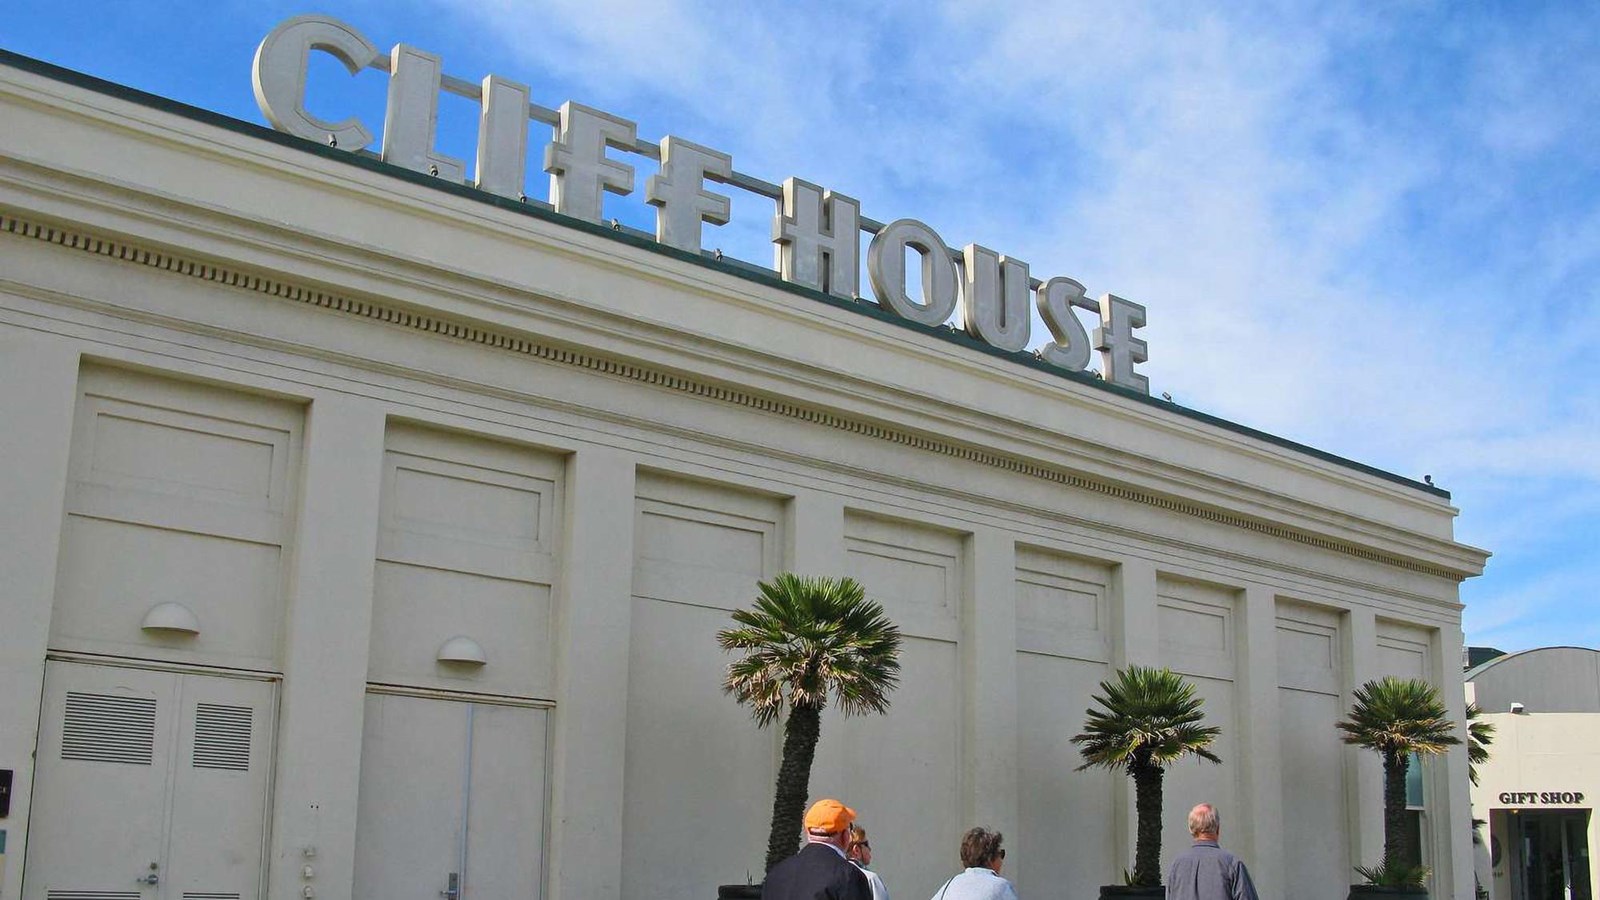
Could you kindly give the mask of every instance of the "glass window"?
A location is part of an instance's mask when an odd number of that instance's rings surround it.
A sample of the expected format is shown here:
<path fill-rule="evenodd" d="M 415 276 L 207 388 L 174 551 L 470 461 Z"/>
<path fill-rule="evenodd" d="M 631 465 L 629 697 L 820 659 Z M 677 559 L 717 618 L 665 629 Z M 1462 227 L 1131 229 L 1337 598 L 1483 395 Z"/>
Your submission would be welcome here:
<path fill-rule="evenodd" d="M 1420 809 L 1424 807 L 1424 792 L 1423 759 L 1415 754 L 1410 755 L 1406 776 L 1406 804 L 1409 809 Z"/>
<path fill-rule="evenodd" d="M 1409 865 L 1415 866 L 1424 864 L 1424 839 L 1423 814 L 1421 810 L 1408 809 L 1405 813 L 1405 827 L 1408 837 L 1409 857 L 1403 861 Z"/>
<path fill-rule="evenodd" d="M 1424 792 L 1424 758 L 1413 753 L 1409 758 L 1406 775 L 1406 803 L 1405 824 L 1411 856 L 1405 861 L 1411 865 L 1426 865 L 1430 856 L 1428 845 L 1428 832 L 1424 818 L 1425 797 Z"/>

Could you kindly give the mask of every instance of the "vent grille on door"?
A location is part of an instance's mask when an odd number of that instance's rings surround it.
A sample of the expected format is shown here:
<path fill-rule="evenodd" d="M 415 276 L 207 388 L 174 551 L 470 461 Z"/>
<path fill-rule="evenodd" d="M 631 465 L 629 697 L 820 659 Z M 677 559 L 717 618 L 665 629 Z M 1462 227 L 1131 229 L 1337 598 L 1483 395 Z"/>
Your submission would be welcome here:
<path fill-rule="evenodd" d="M 245 706 L 232 706 L 199 702 L 197 706 L 192 763 L 194 767 L 245 771 L 249 770 L 250 760 L 253 708 Z M 195 898 L 224 898 L 236 896 L 221 894 L 195 894 Z"/>
<path fill-rule="evenodd" d="M 138 892 L 71 891 L 48 890 L 46 894 L 47 900 L 139 900 L 140 896 Z"/>
<path fill-rule="evenodd" d="M 182 900 L 240 900 L 241 894 L 234 892 L 230 893 L 218 892 L 184 892 L 182 895 Z"/>
<path fill-rule="evenodd" d="M 66 760 L 152 765 L 155 737 L 156 701 L 152 699 L 67 691 L 61 757 Z M 79 895 L 68 892 L 61 895 L 64 900 L 134 896 L 121 893 L 103 894 L 88 893 Z"/>

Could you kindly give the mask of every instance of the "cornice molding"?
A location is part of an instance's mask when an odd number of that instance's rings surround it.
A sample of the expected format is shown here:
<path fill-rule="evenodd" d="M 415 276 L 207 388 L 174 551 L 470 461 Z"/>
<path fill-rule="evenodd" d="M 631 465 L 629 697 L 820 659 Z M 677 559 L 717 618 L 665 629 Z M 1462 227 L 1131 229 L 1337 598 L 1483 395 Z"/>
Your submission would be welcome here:
<path fill-rule="evenodd" d="M 845 415 L 659 369 L 607 357 L 370 300 L 295 284 L 286 280 L 187 257 L 165 249 L 144 248 L 123 239 L 105 237 L 0 211 L 0 232 L 131 264 L 406 328 L 725 403 L 1026 476 L 1040 480 L 1409 571 L 1460 582 L 1469 576 L 1459 571 L 1155 493 L 1047 466 L 1021 457 L 923 435 L 859 417 Z"/>

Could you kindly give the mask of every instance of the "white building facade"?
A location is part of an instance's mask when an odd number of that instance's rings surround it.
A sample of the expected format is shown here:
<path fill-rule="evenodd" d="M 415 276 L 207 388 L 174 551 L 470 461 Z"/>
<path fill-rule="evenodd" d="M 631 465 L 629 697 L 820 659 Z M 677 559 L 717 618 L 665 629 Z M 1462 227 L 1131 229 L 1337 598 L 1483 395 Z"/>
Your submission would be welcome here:
<path fill-rule="evenodd" d="M 1600 822 L 1594 813 L 1600 802 L 1600 650 L 1576 647 L 1547 647 L 1500 656 L 1474 667 L 1466 674 L 1468 695 L 1483 710 L 1482 720 L 1494 726 L 1489 760 L 1477 767 L 1478 782 L 1471 790 L 1475 817 L 1486 823 L 1479 830 L 1478 880 L 1494 900 L 1592 900 L 1600 875 L 1594 848 L 1600 848 Z"/>
<path fill-rule="evenodd" d="M 1481 573 L 1486 554 L 1455 542 L 1447 493 L 1081 377 L 1064 377 L 938 328 L 914 327 L 722 261 L 8 56 L 0 63 L 0 529 L 0 769 L 14 776 L 0 859 L 0 900 L 469 897 L 568 900 L 711 898 L 717 884 L 758 879 L 780 739 L 719 691 L 725 659 L 712 638 L 764 579 L 784 570 L 857 577 L 906 633 L 903 680 L 886 717 L 825 721 L 811 789 L 860 809 L 894 895 L 928 897 L 956 866 L 960 834 L 976 823 L 1006 832 L 1011 875 L 1024 896 L 1085 896 L 1132 864 L 1132 802 L 1126 778 L 1075 769 L 1074 735 L 1099 681 L 1124 664 L 1168 665 L 1198 683 L 1224 764 L 1179 766 L 1166 783 L 1167 849 L 1182 848 L 1187 807 L 1212 800 L 1265 896 L 1342 899 L 1356 864 L 1377 861 L 1382 841 L 1378 758 L 1341 745 L 1334 727 L 1356 685 L 1388 673 L 1456 685 L 1460 580 Z M 1473 896 L 1465 756 L 1459 749 L 1428 764 L 1424 831 L 1436 898 Z"/>

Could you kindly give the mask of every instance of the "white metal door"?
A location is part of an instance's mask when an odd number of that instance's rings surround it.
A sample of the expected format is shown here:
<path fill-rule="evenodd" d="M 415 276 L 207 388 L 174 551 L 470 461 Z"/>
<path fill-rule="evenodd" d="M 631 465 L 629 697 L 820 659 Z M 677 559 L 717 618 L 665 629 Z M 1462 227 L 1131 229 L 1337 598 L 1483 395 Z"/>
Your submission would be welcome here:
<path fill-rule="evenodd" d="M 37 761 L 37 777 L 24 874 L 24 900 L 258 900 L 275 686 L 265 681 L 52 661 L 47 666 Z"/>
<path fill-rule="evenodd" d="M 183 674 L 178 677 L 180 689 L 177 740 L 167 858 L 166 900 L 256 900 L 263 882 L 264 850 L 275 692 L 271 682 Z"/>
<path fill-rule="evenodd" d="M 358 811 L 354 897 L 358 900 L 435 900 L 442 896 L 456 900 L 537 900 L 541 895 L 544 845 L 546 710 L 537 708 L 376 693 L 367 697 Z"/>

